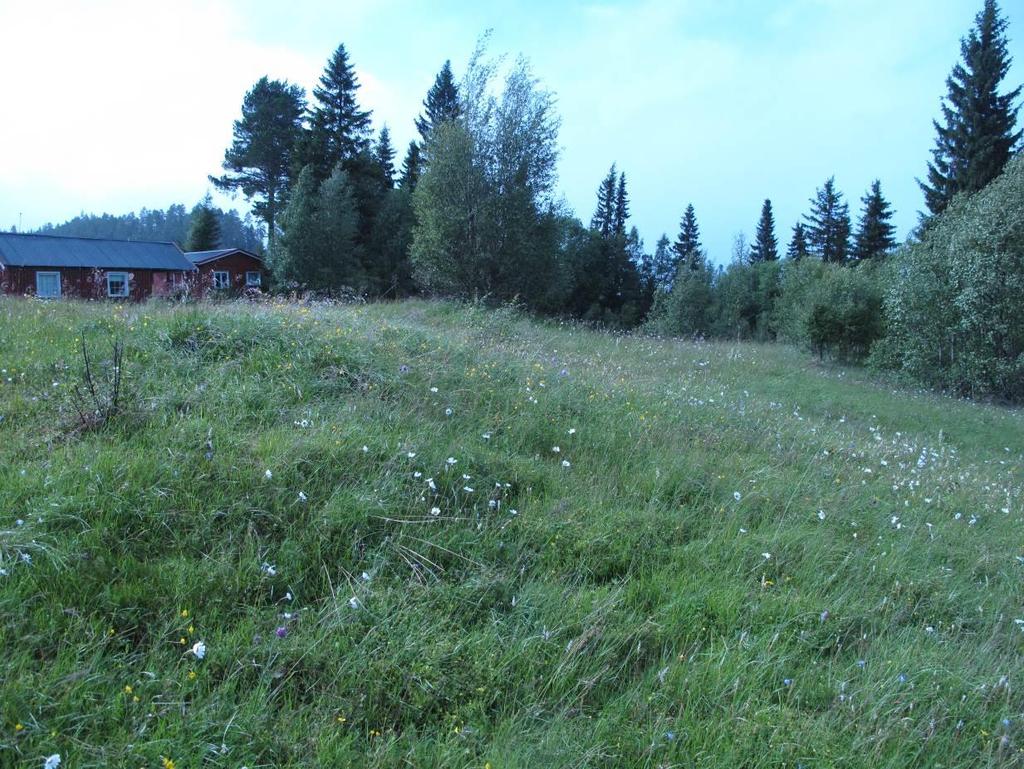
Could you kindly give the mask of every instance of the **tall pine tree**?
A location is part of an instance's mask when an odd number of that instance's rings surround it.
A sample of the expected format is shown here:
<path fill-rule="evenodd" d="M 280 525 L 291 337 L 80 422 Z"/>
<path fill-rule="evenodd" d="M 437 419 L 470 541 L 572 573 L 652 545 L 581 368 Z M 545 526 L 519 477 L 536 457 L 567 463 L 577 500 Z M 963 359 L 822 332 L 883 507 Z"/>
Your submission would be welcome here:
<path fill-rule="evenodd" d="M 702 266 L 703 262 L 702 248 L 699 235 L 699 229 L 695 214 L 695 210 L 692 204 L 688 204 L 681 221 L 679 235 L 673 246 L 677 259 L 677 264 L 685 264 L 692 270 L 697 270 Z"/>
<path fill-rule="evenodd" d="M 850 248 L 849 244 L 851 227 L 848 206 L 836 188 L 834 177 L 830 177 L 821 188 L 817 189 L 816 196 L 811 201 L 811 213 L 805 216 L 807 223 L 806 230 L 810 251 L 825 262 L 844 263 L 848 257 Z"/>
<path fill-rule="evenodd" d="M 411 140 L 406 155 L 403 161 L 401 174 L 399 182 L 399 186 L 411 193 L 415 190 L 421 175 L 421 152 L 419 144 Z"/>
<path fill-rule="evenodd" d="M 345 46 L 341 44 L 334 52 L 313 92 L 316 102 L 310 117 L 310 130 L 304 138 L 301 154 L 303 163 L 312 165 L 317 179 L 323 180 L 332 173 L 338 163 L 353 160 L 359 153 L 369 149 L 370 139 L 370 111 L 360 109 L 357 99 L 359 85 L 354 68 L 350 62 Z"/>
<path fill-rule="evenodd" d="M 185 244 L 185 251 L 189 252 L 206 251 L 217 249 L 220 245 L 220 226 L 217 214 L 213 207 L 211 196 L 208 192 L 201 202 L 194 207 L 191 213 L 191 224 L 187 240 Z"/>
<path fill-rule="evenodd" d="M 771 201 L 767 198 L 763 204 L 760 218 L 756 229 L 755 242 L 751 247 L 749 259 L 751 263 L 779 260 L 778 245 L 775 233 L 775 221 Z"/>
<path fill-rule="evenodd" d="M 626 186 L 625 173 L 620 173 L 616 191 L 614 215 L 614 233 L 623 237 L 626 233 L 625 225 L 629 217 L 629 204 Z"/>
<path fill-rule="evenodd" d="M 797 222 L 793 227 L 791 240 L 787 248 L 787 258 L 797 261 L 809 255 L 809 250 L 806 235 L 806 231 L 804 226 L 801 222 Z"/>
<path fill-rule="evenodd" d="M 598 199 L 597 207 L 591 221 L 591 229 L 595 230 L 603 237 L 608 238 L 617 233 L 617 222 L 616 218 L 618 187 L 618 181 L 615 163 L 601 182 L 597 195 Z"/>
<path fill-rule="evenodd" d="M 893 215 L 890 205 L 881 193 L 879 180 L 874 180 L 869 191 L 862 199 L 863 207 L 855 238 L 853 255 L 858 259 L 870 259 L 886 255 L 896 247 L 895 228 L 890 221 Z"/>
<path fill-rule="evenodd" d="M 415 125 L 421 137 L 421 148 L 425 148 L 432 132 L 435 127 L 445 121 L 458 119 L 463 112 L 460 105 L 458 87 L 455 82 L 451 67 L 450 61 L 446 61 L 438 74 L 423 103 L 424 111 L 415 121 Z"/>
<path fill-rule="evenodd" d="M 272 245 L 276 237 L 276 217 L 286 201 L 293 167 L 293 151 L 301 133 L 304 108 L 304 92 L 301 87 L 263 77 L 246 94 L 243 101 L 241 118 L 234 123 L 232 145 L 226 150 L 222 166 L 226 172 L 222 177 L 208 177 L 217 188 L 232 192 L 239 190 L 249 199 L 256 199 L 252 209 L 267 225 L 268 242 Z"/>
<path fill-rule="evenodd" d="M 386 181 L 386 186 L 391 189 L 394 185 L 395 169 L 394 163 L 395 155 L 395 151 L 391 142 L 389 128 L 385 125 L 381 130 L 376 144 L 374 148 L 374 154 L 379 165 L 380 165 Z"/>
<path fill-rule="evenodd" d="M 1001 15 L 996 0 L 985 0 L 984 7 L 977 15 L 971 32 L 961 40 L 962 61 L 956 64 L 947 80 L 947 96 L 942 105 L 942 124 L 934 120 L 937 137 L 928 168 L 928 182 L 918 182 L 924 192 L 927 206 L 932 215 L 940 214 L 958 192 L 977 192 L 1002 172 L 1021 136 L 1021 131 L 1015 130 L 1018 107 L 1015 103 L 1021 92 L 1020 86 L 1000 95 L 999 86 L 1009 70 L 1012 59 L 1007 52 L 1006 21 Z"/>

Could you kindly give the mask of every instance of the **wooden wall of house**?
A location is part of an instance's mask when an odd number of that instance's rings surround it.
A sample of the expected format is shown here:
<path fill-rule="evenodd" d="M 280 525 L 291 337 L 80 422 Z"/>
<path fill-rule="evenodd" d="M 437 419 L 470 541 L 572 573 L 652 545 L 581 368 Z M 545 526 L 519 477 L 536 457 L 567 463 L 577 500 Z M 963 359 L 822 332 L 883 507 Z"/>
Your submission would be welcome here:
<path fill-rule="evenodd" d="M 0 274 L 0 292 L 19 295 L 34 295 L 36 291 L 36 272 L 59 272 L 61 277 L 62 298 L 107 299 L 106 275 L 108 271 L 82 268 L 52 267 L 6 267 Z M 187 274 L 163 270 L 112 270 L 108 272 L 127 272 L 129 276 L 130 300 L 140 301 L 153 296 L 160 296 L 170 292 L 172 275 L 182 278 Z"/>
<path fill-rule="evenodd" d="M 199 284 L 204 292 L 213 286 L 213 271 L 225 271 L 229 272 L 232 290 L 241 291 L 246 288 L 245 279 L 245 273 L 250 271 L 261 273 L 262 287 L 266 291 L 268 278 L 264 264 L 257 259 L 243 254 L 231 254 L 216 260 L 211 261 L 198 266 L 199 272 Z"/>

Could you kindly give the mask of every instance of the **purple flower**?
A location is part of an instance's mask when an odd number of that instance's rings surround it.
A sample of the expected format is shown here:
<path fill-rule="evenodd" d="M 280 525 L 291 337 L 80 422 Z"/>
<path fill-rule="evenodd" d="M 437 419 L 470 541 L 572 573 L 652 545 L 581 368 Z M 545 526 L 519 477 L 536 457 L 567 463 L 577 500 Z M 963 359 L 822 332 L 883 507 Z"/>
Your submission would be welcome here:
<path fill-rule="evenodd" d="M 282 639 L 286 637 L 288 633 L 288 628 L 285 626 L 281 626 L 276 629 L 276 633 L 277 637 Z"/>

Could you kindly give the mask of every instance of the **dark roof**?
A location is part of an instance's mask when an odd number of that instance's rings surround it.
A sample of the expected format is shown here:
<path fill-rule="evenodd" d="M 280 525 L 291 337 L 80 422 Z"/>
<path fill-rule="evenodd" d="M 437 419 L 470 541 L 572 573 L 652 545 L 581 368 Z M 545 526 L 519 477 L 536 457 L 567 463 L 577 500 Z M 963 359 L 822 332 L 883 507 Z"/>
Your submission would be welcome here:
<path fill-rule="evenodd" d="M 259 256 L 251 252 L 237 248 L 226 248 L 214 250 L 191 252 L 186 252 L 185 255 L 193 264 L 198 265 L 204 264 L 230 255 L 239 254 L 250 257 L 262 263 L 263 259 Z"/>
<path fill-rule="evenodd" d="M 194 271 L 195 268 L 175 243 L 84 238 L 34 234 L 0 233 L 0 265 L 16 267 L 60 267 L 94 269 L 141 269 L 179 271 Z"/>

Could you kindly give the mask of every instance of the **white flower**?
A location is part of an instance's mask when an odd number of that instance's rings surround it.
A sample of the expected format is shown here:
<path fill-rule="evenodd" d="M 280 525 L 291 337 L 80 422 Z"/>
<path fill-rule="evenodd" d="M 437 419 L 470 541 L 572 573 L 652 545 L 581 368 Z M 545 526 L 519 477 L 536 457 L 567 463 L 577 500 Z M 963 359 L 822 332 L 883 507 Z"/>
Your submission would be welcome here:
<path fill-rule="evenodd" d="M 445 463 L 449 466 L 454 466 L 457 462 L 457 460 L 453 457 L 448 457 Z"/>
<path fill-rule="evenodd" d="M 414 479 L 418 479 L 422 477 L 422 472 L 416 470 L 413 474 Z"/>
<path fill-rule="evenodd" d="M 518 510 L 516 509 L 511 509 L 510 511 L 510 515 L 514 516 L 518 515 Z"/>
<path fill-rule="evenodd" d="M 767 552 L 762 552 L 762 557 L 766 560 L 770 560 L 772 557 L 771 553 Z"/>
<path fill-rule="evenodd" d="M 302 491 L 298 492 L 298 500 L 303 503 L 307 501 L 308 499 L 307 495 Z"/>
<path fill-rule="evenodd" d="M 62 761 L 60 754 L 55 753 L 46 758 L 44 762 L 44 769 L 57 769 L 60 765 Z"/>
<path fill-rule="evenodd" d="M 572 428 L 568 430 L 568 434 L 570 435 L 574 435 L 576 433 L 576 429 L 574 428 Z"/>
<path fill-rule="evenodd" d="M 362 451 L 365 453 L 366 453 L 370 450 L 369 449 L 367 445 L 363 445 L 362 447 Z"/>
<path fill-rule="evenodd" d="M 556 445 L 552 447 L 552 452 L 556 453 L 560 453 L 560 447 Z"/>
<path fill-rule="evenodd" d="M 431 387 L 430 390 L 431 393 L 436 393 L 438 392 L 438 388 L 435 386 L 436 387 Z"/>
<path fill-rule="evenodd" d="M 819 520 L 825 520 L 826 516 L 825 512 L 823 510 L 819 510 L 817 516 Z"/>
<path fill-rule="evenodd" d="M 484 432 L 481 437 L 485 440 L 490 440 L 492 436 L 493 435 L 489 432 Z"/>
<path fill-rule="evenodd" d="M 411 452 L 407 452 L 407 457 L 410 459 L 412 459 L 416 457 L 416 454 L 417 453 L 409 451 Z"/>
<path fill-rule="evenodd" d="M 30 554 L 26 552 L 21 552 L 20 557 L 21 561 L 27 564 L 32 564 L 32 558 Z"/>
<path fill-rule="evenodd" d="M 276 576 L 277 572 L 276 566 L 273 565 L 267 562 L 263 562 L 261 566 L 261 570 L 266 574 L 271 577 Z"/>
<path fill-rule="evenodd" d="M 740 492 L 737 491 L 733 493 L 734 500 L 738 502 L 739 501 L 741 500 L 741 496 L 742 496 Z"/>
<path fill-rule="evenodd" d="M 441 512 L 440 508 L 435 506 L 431 508 L 430 513 L 431 515 L 435 517 L 439 516 Z"/>
<path fill-rule="evenodd" d="M 191 653 L 193 653 L 197 659 L 201 660 L 205 658 L 206 652 L 206 644 L 202 641 L 197 641 L 191 648 Z"/>
<path fill-rule="evenodd" d="M 353 609 L 357 609 L 360 607 L 361 603 L 356 596 L 352 596 L 348 602 L 349 606 Z"/>
<path fill-rule="evenodd" d="M 562 467 L 567 468 L 571 467 L 571 463 L 567 460 L 563 460 L 561 463 Z"/>
<path fill-rule="evenodd" d="M 467 486 L 463 486 L 463 491 L 469 493 L 473 493 L 475 490 L 471 487 Z"/>
<path fill-rule="evenodd" d="M 264 474 L 265 479 L 270 480 L 272 479 L 273 475 L 271 470 L 267 469 Z"/>
<path fill-rule="evenodd" d="M 17 524 L 15 525 L 20 527 L 20 526 L 24 525 L 24 520 L 22 519 L 18 519 L 14 522 Z"/>
<path fill-rule="evenodd" d="M 365 571 L 363 571 L 361 575 L 361 578 L 365 581 L 369 581 L 371 578 L 369 574 Z"/>
<path fill-rule="evenodd" d="M 451 407 L 447 407 L 445 411 L 445 415 L 449 417 L 453 415 L 453 410 Z"/>

